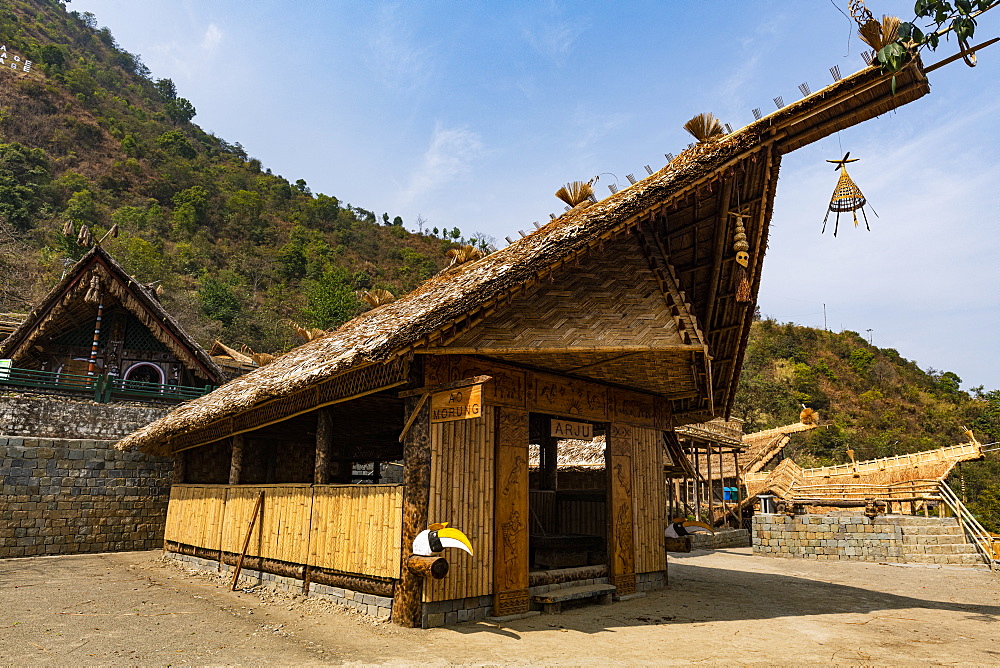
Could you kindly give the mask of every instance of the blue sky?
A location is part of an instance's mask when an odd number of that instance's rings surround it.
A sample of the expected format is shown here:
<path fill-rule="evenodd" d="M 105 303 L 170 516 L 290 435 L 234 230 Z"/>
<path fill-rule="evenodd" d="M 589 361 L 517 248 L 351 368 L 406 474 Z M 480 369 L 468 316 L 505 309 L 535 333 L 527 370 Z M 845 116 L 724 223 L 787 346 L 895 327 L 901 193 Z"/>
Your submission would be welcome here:
<path fill-rule="evenodd" d="M 664 153 L 677 153 L 690 141 L 681 125 L 695 114 L 709 110 L 736 128 L 751 121 L 754 106 L 768 114 L 777 95 L 793 102 L 803 81 L 815 90 L 829 82 L 833 64 L 846 74 L 863 66 L 853 24 L 828 0 L 656 2 L 357 2 L 230 0 L 73 0 L 70 9 L 93 12 L 125 49 L 141 55 L 156 77 L 170 77 L 198 109 L 197 123 L 231 142 L 238 142 L 275 172 L 358 206 L 403 217 L 412 230 L 421 215 L 429 225 L 490 234 L 500 241 L 562 209 L 553 192 L 565 182 L 610 172 L 620 182 L 664 165 Z M 831 330 L 851 329 L 922 364 L 959 373 L 967 386 L 1000 387 L 1000 360 L 995 353 L 1000 327 L 1000 131 L 1000 45 L 981 51 L 976 69 L 958 62 L 931 73 L 932 95 L 784 157 L 760 298 L 763 314 L 822 328 L 824 303 Z M 850 171 L 878 213 L 870 233 L 847 224 L 836 239 L 819 231 L 837 175 L 825 161 L 849 151 L 860 160 Z M 869 0 L 871 11 L 912 18 L 912 2 Z M 976 43 L 1000 34 L 1000 9 L 981 19 Z M 933 63 L 955 51 L 952 41 L 924 59 Z"/>

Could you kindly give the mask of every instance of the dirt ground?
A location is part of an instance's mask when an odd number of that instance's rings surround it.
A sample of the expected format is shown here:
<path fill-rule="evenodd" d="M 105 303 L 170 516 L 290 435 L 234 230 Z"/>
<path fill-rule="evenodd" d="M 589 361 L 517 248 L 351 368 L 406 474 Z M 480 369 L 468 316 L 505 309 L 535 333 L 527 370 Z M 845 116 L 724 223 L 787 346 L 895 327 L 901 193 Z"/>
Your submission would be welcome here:
<path fill-rule="evenodd" d="M 749 548 L 670 556 L 670 587 L 643 598 L 607 606 L 585 606 L 497 626 L 486 622 L 424 631 L 375 622 L 322 601 L 266 591 L 230 592 L 221 579 L 162 560 L 158 552 L 147 552 L 0 560 L 0 664 L 26 665 L 335 664 L 351 663 L 440 664 L 637 664 L 641 663 L 760 664 L 1000 664 L 1000 577 L 989 572 L 906 567 L 846 562 L 812 562 L 751 556 Z"/>

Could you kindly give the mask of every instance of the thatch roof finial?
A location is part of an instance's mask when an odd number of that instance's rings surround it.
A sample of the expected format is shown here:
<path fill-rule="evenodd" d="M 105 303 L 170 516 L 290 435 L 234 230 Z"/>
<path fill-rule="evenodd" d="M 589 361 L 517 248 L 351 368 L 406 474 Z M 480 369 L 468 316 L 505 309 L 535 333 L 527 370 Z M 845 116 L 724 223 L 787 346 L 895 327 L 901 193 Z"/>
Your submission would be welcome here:
<path fill-rule="evenodd" d="M 711 113 L 707 112 L 697 115 L 684 124 L 683 128 L 700 142 L 704 142 L 710 139 L 724 135 L 725 131 L 724 127 L 720 120 Z"/>
<path fill-rule="evenodd" d="M 593 190 L 592 186 L 593 180 L 589 182 L 574 181 L 567 184 L 556 191 L 555 196 L 571 207 L 575 207 L 588 199 L 593 194 Z"/>
<path fill-rule="evenodd" d="M 360 294 L 361 299 L 373 307 L 377 307 L 395 301 L 396 297 L 390 291 L 383 289 L 373 289 L 375 290 L 365 291 Z"/>

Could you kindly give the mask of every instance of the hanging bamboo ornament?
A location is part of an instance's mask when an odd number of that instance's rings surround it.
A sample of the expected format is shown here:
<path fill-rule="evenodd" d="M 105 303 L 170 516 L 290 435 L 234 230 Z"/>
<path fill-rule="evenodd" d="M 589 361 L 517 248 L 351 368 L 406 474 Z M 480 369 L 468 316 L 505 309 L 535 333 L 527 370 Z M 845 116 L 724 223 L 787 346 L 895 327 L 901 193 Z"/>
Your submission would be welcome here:
<path fill-rule="evenodd" d="M 866 229 L 870 230 L 864 208 L 867 204 L 871 208 L 861 191 L 851 178 L 846 168 L 847 163 L 859 161 L 856 159 L 850 160 L 848 151 L 843 159 L 826 161 L 838 165 L 834 169 L 842 171 L 832 196 L 828 210 L 823 225 L 822 232 L 824 234 L 830 212 L 836 212 L 835 226 L 833 235 L 836 237 L 839 227 L 839 214 L 846 212 L 853 212 L 853 219 L 855 227 L 859 225 L 856 213 L 860 209 L 865 221 Z M 873 214 L 878 215 L 872 207 Z"/>
<path fill-rule="evenodd" d="M 747 303 L 751 301 L 751 287 L 748 276 L 749 254 L 749 246 L 745 230 L 744 223 L 747 216 L 743 215 L 736 215 L 734 242 L 733 248 L 736 254 L 738 284 L 736 294 L 736 301 L 740 303 Z"/>

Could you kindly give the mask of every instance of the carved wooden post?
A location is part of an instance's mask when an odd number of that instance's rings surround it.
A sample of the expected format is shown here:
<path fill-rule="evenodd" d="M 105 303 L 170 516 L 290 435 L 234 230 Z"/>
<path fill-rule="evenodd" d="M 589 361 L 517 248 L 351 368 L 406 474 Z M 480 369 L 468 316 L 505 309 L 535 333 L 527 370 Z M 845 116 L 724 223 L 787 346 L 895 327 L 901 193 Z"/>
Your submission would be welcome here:
<path fill-rule="evenodd" d="M 609 561 L 611 581 L 617 588 L 616 595 L 621 596 L 636 592 L 634 522 L 632 490 L 633 428 L 626 424 L 612 423 L 609 432 L 609 440 L 606 451 L 608 482 Z"/>
<path fill-rule="evenodd" d="M 546 490 L 557 490 L 558 442 L 556 438 L 548 436 L 544 436 L 540 447 L 541 461 L 541 471 L 539 489 Z"/>
<path fill-rule="evenodd" d="M 172 481 L 173 484 L 182 484 L 185 482 L 186 468 L 186 461 L 185 452 L 183 451 L 174 454 L 173 458 Z"/>
<path fill-rule="evenodd" d="M 528 453 L 529 431 L 528 412 L 521 409 L 501 407 L 496 409 L 496 436 L 494 534 L 494 614 L 500 617 L 525 613 L 531 608 L 528 584 L 529 560 Z"/>
<path fill-rule="evenodd" d="M 229 478 L 229 485 L 235 485 L 240 484 L 242 476 L 243 459 L 245 440 L 243 434 L 237 434 L 232 437 L 232 447 L 231 464 Z"/>
<path fill-rule="evenodd" d="M 326 484 L 330 482 L 331 462 L 331 456 L 333 444 L 333 422 L 330 408 L 319 408 L 317 414 L 314 480 L 314 484 Z"/>
<path fill-rule="evenodd" d="M 402 539 L 402 565 L 399 582 L 396 588 L 392 613 L 393 621 L 405 627 L 420 627 L 422 622 L 422 605 L 423 577 L 412 572 L 407 566 L 413 542 L 417 535 L 428 526 L 428 512 L 430 489 L 431 451 L 430 402 L 423 402 L 419 412 L 409 429 L 404 440 L 403 522 Z M 407 417 L 415 410 L 421 398 L 417 396 L 405 399 L 405 406 Z"/>

